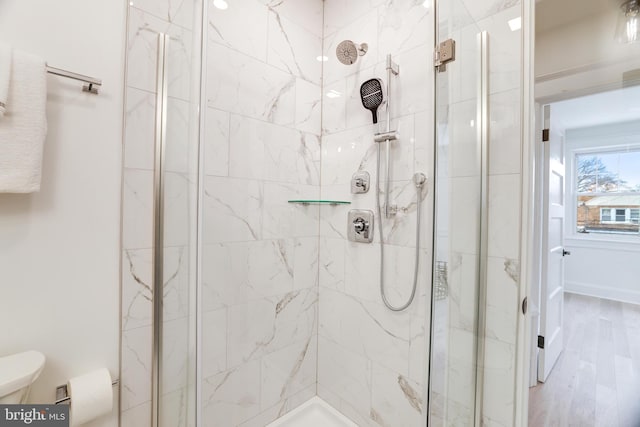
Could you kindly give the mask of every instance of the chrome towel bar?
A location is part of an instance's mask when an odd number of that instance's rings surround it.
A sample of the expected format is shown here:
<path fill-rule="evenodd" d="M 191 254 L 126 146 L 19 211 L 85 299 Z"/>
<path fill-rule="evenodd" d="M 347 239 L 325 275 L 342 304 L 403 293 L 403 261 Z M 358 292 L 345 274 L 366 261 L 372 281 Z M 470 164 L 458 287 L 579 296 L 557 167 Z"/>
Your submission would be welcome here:
<path fill-rule="evenodd" d="M 102 84 L 102 80 L 88 76 L 76 73 L 53 67 L 52 67 L 47 64 L 46 69 L 47 73 L 71 79 L 80 81 L 85 83 L 82 90 L 90 93 L 97 94 Z"/>

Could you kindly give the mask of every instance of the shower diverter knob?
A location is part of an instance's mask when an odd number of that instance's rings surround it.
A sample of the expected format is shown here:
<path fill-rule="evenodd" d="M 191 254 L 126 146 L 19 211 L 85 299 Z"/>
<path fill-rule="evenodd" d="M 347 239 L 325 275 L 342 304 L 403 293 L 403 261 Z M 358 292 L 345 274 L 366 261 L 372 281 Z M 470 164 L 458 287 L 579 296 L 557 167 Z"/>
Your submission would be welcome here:
<path fill-rule="evenodd" d="M 360 234 L 364 234 L 365 239 L 366 238 L 368 237 L 369 227 L 369 223 L 363 218 L 359 217 L 354 220 L 354 226 L 356 233 Z"/>
<path fill-rule="evenodd" d="M 369 210 L 350 210 L 348 218 L 348 237 L 350 241 L 362 243 L 371 243 L 373 240 L 373 212 Z"/>

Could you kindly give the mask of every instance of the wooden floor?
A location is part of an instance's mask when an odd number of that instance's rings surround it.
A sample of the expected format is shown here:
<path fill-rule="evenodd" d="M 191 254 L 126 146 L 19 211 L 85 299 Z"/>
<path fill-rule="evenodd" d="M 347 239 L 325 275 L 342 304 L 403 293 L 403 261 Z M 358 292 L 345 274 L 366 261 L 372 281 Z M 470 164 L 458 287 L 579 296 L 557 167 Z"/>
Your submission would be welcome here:
<path fill-rule="evenodd" d="M 640 305 L 630 304 L 566 293 L 565 298 L 564 337 L 564 350 L 546 382 L 530 389 L 529 400 L 529 427 L 564 426 L 599 426 L 640 427 Z"/>

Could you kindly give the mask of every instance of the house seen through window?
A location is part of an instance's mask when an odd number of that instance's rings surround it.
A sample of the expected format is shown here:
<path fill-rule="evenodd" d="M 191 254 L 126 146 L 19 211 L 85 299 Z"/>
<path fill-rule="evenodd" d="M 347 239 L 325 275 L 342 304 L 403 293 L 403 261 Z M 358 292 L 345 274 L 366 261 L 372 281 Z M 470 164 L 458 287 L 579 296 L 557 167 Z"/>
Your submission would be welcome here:
<path fill-rule="evenodd" d="M 578 233 L 638 234 L 640 230 L 640 150 L 624 150 L 622 151 L 612 151 L 594 152 L 576 155 L 577 229 Z"/>

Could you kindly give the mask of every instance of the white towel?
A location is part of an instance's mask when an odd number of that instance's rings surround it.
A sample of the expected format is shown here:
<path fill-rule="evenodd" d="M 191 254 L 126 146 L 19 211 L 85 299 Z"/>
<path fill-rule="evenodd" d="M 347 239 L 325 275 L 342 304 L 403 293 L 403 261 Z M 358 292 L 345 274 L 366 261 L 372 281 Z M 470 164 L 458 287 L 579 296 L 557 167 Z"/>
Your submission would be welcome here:
<path fill-rule="evenodd" d="M 46 68 L 44 60 L 14 49 L 11 70 L 11 78 L 9 86 L 8 107 L 4 118 L 0 119 L 0 192 L 11 193 L 27 193 L 39 191 L 41 178 L 43 144 L 46 133 Z"/>
<path fill-rule="evenodd" d="M 0 119 L 5 115 L 8 99 L 8 95 L 11 71 L 12 55 L 12 50 L 11 46 L 1 43 L 0 44 Z"/>

